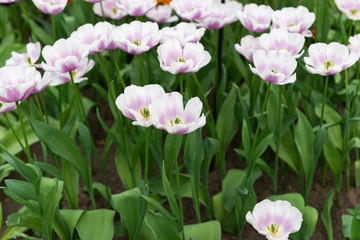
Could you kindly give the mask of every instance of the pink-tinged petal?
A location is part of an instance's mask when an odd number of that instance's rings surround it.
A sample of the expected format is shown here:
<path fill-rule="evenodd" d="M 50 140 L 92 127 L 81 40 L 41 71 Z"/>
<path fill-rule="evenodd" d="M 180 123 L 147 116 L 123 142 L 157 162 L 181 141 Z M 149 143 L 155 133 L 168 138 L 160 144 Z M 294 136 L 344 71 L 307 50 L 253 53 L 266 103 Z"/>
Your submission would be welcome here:
<path fill-rule="evenodd" d="M 328 60 L 327 57 L 327 45 L 323 43 L 321 43 L 311 44 L 308 50 L 309 55 L 311 59 L 312 65 L 316 68 L 322 68 L 325 61 L 326 62 Z"/>
<path fill-rule="evenodd" d="M 166 41 L 157 48 L 158 58 L 160 62 L 160 65 L 169 66 L 171 66 L 171 64 L 178 61 L 182 56 L 182 48 L 179 41 L 177 39 L 174 39 Z"/>
<path fill-rule="evenodd" d="M 267 59 L 267 54 L 264 50 L 260 49 L 261 50 L 256 50 L 253 55 L 253 59 L 255 67 L 259 72 L 263 72 L 267 67 L 267 65 L 268 65 L 266 61 Z"/>
<path fill-rule="evenodd" d="M 16 103 L 12 102 L 14 103 L 0 103 L 1 107 L 0 108 L 0 114 L 7 113 L 5 112 L 14 111 L 12 110 L 16 109 Z"/>
<path fill-rule="evenodd" d="M 60 71 L 64 73 L 67 72 L 75 70 L 78 66 L 79 64 L 78 59 L 74 56 L 69 56 L 63 59 L 59 59 L 59 60 L 55 62 L 55 67 L 60 70 Z"/>
<path fill-rule="evenodd" d="M 41 52 L 41 47 L 39 42 L 35 42 L 37 43 L 29 43 L 26 45 L 27 53 L 28 53 L 31 60 L 32 65 L 33 64 L 39 59 Z"/>
<path fill-rule="evenodd" d="M 337 64 L 345 62 L 349 54 L 349 52 L 348 48 L 344 45 L 340 44 L 336 42 L 331 42 L 327 47 L 327 60 L 331 60 Z"/>
<path fill-rule="evenodd" d="M 273 84 L 278 84 L 284 81 L 285 77 L 286 76 L 282 73 L 275 73 L 267 69 L 263 71 L 260 77 L 265 81 L 275 83 Z"/>
<path fill-rule="evenodd" d="M 193 97 L 195 98 L 191 98 L 187 103 L 184 112 L 183 119 L 184 123 L 190 123 L 196 121 L 199 117 L 202 111 L 203 104 L 198 97 Z"/>
<path fill-rule="evenodd" d="M 357 53 L 353 51 L 351 51 L 347 59 L 344 63 L 342 67 L 342 71 L 343 70 L 351 66 L 356 63 L 359 59 L 359 53 Z"/>
<path fill-rule="evenodd" d="M 256 75 L 260 77 L 261 75 L 262 74 L 258 71 L 259 70 L 253 67 L 249 64 L 250 70 Z"/>
<path fill-rule="evenodd" d="M 147 106 L 151 104 L 151 102 L 152 102 L 161 97 L 165 95 L 165 91 L 164 90 L 160 85 L 156 84 L 151 84 L 149 85 L 145 85 L 143 88 L 146 94 L 146 104 Z"/>
<path fill-rule="evenodd" d="M 125 96 L 124 94 L 120 94 L 120 96 L 118 96 L 115 103 L 116 103 L 116 105 L 122 113 L 124 115 L 128 118 L 134 120 L 135 120 L 135 117 L 130 112 L 128 109 L 125 98 Z"/>
<path fill-rule="evenodd" d="M 132 85 L 124 89 L 124 91 L 126 104 L 128 108 L 132 109 L 136 111 L 137 111 L 147 106 L 146 101 L 146 93 L 142 87 Z"/>

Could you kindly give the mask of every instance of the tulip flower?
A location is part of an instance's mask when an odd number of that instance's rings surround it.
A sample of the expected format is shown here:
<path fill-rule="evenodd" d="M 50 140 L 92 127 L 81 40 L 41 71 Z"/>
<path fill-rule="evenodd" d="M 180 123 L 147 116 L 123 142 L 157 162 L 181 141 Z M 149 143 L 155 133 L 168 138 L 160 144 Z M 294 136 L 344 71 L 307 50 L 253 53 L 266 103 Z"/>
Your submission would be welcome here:
<path fill-rule="evenodd" d="M 118 2 L 115 0 L 105 0 L 101 2 L 101 3 L 103 7 L 104 15 L 104 17 L 112 19 L 119 20 L 123 18 L 123 17 L 127 15 L 127 13 L 119 8 L 118 8 L 116 4 Z M 93 10 L 95 14 L 102 17 L 103 16 L 103 12 L 102 12 L 100 3 L 96 3 L 93 6 Z"/>
<path fill-rule="evenodd" d="M 143 87 L 132 85 L 125 88 L 124 93 L 119 96 L 116 100 L 116 104 L 120 111 L 127 117 L 134 120 L 133 125 L 139 125 L 144 127 L 148 127 L 152 125 L 151 117 L 152 113 L 149 109 L 149 105 L 154 101 L 159 98 L 166 94 L 163 89 L 160 85 L 154 84 L 146 85 Z"/>
<path fill-rule="evenodd" d="M 187 21 L 191 21 L 201 19 L 210 15 L 212 11 L 213 1 L 211 0 L 174 0 L 172 1 L 171 1 L 170 5 L 174 10 L 177 14 L 181 18 Z"/>
<path fill-rule="evenodd" d="M 350 51 L 353 51 L 359 54 L 360 57 L 360 34 L 356 34 L 355 36 L 351 36 L 349 39 L 349 43 L 348 47 Z"/>
<path fill-rule="evenodd" d="M 67 4 L 67 0 L 32 0 L 35 6 L 41 11 L 46 14 L 55 15 L 63 11 Z"/>
<path fill-rule="evenodd" d="M 359 59 L 359 55 L 352 50 L 349 54 L 349 49 L 344 45 L 335 42 L 328 44 L 322 43 L 317 43 L 310 45 L 309 50 L 308 48 L 309 57 L 305 57 L 304 60 L 308 71 L 313 74 L 318 74 L 324 76 L 330 75 L 334 75 L 351 66 Z"/>
<path fill-rule="evenodd" d="M 163 37 L 160 43 L 164 43 L 166 40 L 176 38 L 180 43 L 183 48 L 187 43 L 198 43 L 204 34 L 206 29 L 201 27 L 202 28 L 197 28 L 195 24 L 191 23 L 188 23 L 182 22 L 171 28 L 170 27 L 166 27 L 160 30 L 162 31 Z"/>
<path fill-rule="evenodd" d="M 70 37 L 77 39 L 83 44 L 88 47 L 90 55 L 91 54 L 96 54 L 106 49 L 112 41 L 112 37 L 111 37 L 113 29 L 112 25 L 110 23 L 106 22 L 98 22 L 98 23 L 94 25 L 90 24 L 86 24 L 80 27 L 75 31 L 72 33 Z"/>
<path fill-rule="evenodd" d="M 0 114 L 7 113 L 5 112 L 14 111 L 12 110 L 16 109 L 16 103 L 14 102 L 9 103 L 5 103 L 0 101 Z"/>
<path fill-rule="evenodd" d="M 287 29 L 289 32 L 302 34 L 305 37 L 312 37 L 312 33 L 309 29 L 315 20 L 315 14 L 309 11 L 306 7 L 298 6 L 297 8 L 291 7 L 287 7 L 280 10 L 275 11 L 272 16 L 273 28 L 278 28 Z"/>
<path fill-rule="evenodd" d="M 27 53 L 20 54 L 16 52 L 12 52 L 12 57 L 6 61 L 6 66 L 16 66 L 35 67 L 39 67 L 36 63 L 40 56 L 41 50 L 40 44 L 41 43 L 38 42 L 34 43 L 28 43 L 26 46 Z"/>
<path fill-rule="evenodd" d="M 184 110 L 183 103 L 183 97 L 180 93 L 176 92 L 172 92 L 164 95 L 151 103 L 149 107 L 150 114 L 151 112 L 150 118 L 155 128 L 164 130 L 172 134 L 185 134 L 190 133 L 194 131 L 199 128 L 203 127 L 206 123 L 206 119 L 203 113 L 200 117 L 203 105 L 198 97 L 191 98 L 187 103 Z"/>
<path fill-rule="evenodd" d="M 293 74 L 297 66 L 297 63 L 294 57 L 290 56 L 286 53 L 282 52 L 273 51 L 266 53 L 266 50 L 258 50 L 254 53 L 253 57 L 255 68 L 249 65 L 252 72 L 267 82 L 271 82 L 278 85 L 284 85 L 282 84 L 292 83 L 296 81 L 296 73 Z"/>
<path fill-rule="evenodd" d="M 285 52 L 294 57 L 297 58 L 301 57 L 304 51 L 300 52 L 305 42 L 305 39 L 303 35 L 296 33 L 289 33 L 287 30 L 283 29 L 274 29 L 268 34 L 262 34 L 259 39 L 259 42 L 262 47 L 267 51 L 277 50 L 278 51 Z"/>
<path fill-rule="evenodd" d="M 80 64 L 84 59 L 88 57 L 89 51 L 87 46 L 83 44 L 78 40 L 74 38 L 70 38 L 66 39 L 60 39 L 55 42 L 53 46 L 45 46 L 42 52 L 43 57 L 47 63 L 42 63 L 42 66 L 45 71 L 54 71 L 63 72 L 63 73 L 72 71 L 78 68 Z"/>
<path fill-rule="evenodd" d="M 179 20 L 178 16 L 172 16 L 172 12 L 173 12 L 171 7 L 167 5 L 158 5 L 158 6 L 150 10 L 150 11 L 146 13 L 146 17 L 147 17 L 151 20 L 158 23 L 166 23 L 175 22 Z"/>
<path fill-rule="evenodd" d="M 244 56 L 248 61 L 253 62 L 253 55 L 256 50 L 263 49 L 259 42 L 259 38 L 256 38 L 250 35 L 244 36 L 241 40 L 240 44 L 235 44 L 235 48 L 237 52 Z"/>
<path fill-rule="evenodd" d="M 197 72 L 201 68 L 206 65 L 210 62 L 211 58 L 210 54 L 206 51 L 201 43 L 187 43 L 183 48 L 177 39 L 168 40 L 159 46 L 157 50 L 161 69 L 165 71 L 169 72 L 173 74 L 184 73 L 193 73 Z"/>
<path fill-rule="evenodd" d="M 232 6 L 232 4 L 228 4 L 218 3 L 219 4 L 214 4 L 213 7 L 211 14 L 205 17 L 198 20 L 197 20 L 201 25 L 207 29 L 218 29 L 223 28 L 223 27 L 236 21 L 237 20 L 236 13 L 237 9 Z"/>
<path fill-rule="evenodd" d="M 360 2 L 357 0 L 335 0 L 335 3 L 340 11 L 345 14 L 348 18 L 354 21 L 359 21 L 360 19 Z"/>
<path fill-rule="evenodd" d="M 0 4 L 11 4 L 15 2 L 18 2 L 20 0 L 0 0 Z"/>
<path fill-rule="evenodd" d="M 267 199 L 255 204 L 252 214 L 250 211 L 246 214 L 246 221 L 252 225 L 256 231 L 257 231 L 262 235 L 266 236 L 267 239 L 272 240 L 287 240 L 290 234 L 296 232 L 300 230 L 303 219 L 302 214 L 297 208 L 292 206 L 288 201 L 276 200 L 278 201 L 273 202 Z"/>
<path fill-rule="evenodd" d="M 148 22 L 144 22 L 134 21 L 129 24 L 123 24 L 114 30 L 112 36 L 114 43 L 121 49 L 131 54 L 139 55 L 146 51 L 150 50 L 153 47 L 158 44 L 162 37 L 162 33 L 159 30 L 158 23 Z"/>
<path fill-rule="evenodd" d="M 144 15 L 150 10 L 156 6 L 157 2 L 156 0 L 118 0 L 117 3 L 117 7 L 122 10 L 128 13 L 128 15 L 133 16 L 142 16 Z"/>
<path fill-rule="evenodd" d="M 0 93 L 0 101 L 6 103 L 22 101 L 27 98 L 30 94 L 34 92 L 37 83 L 41 81 L 41 74 L 37 71 L 36 71 L 35 67 L 11 66 L 7 66 L 0 68 L 0 86 L 1 84 Z"/>
<path fill-rule="evenodd" d="M 105 0 L 83 0 L 86 2 L 94 3 L 98 3 L 103 1 Z"/>
<path fill-rule="evenodd" d="M 269 6 L 263 5 L 259 5 L 259 6 L 253 3 L 249 4 L 246 4 L 243 10 L 243 11 L 238 12 L 237 15 L 240 21 L 245 28 L 250 31 L 258 33 L 258 32 L 262 32 L 269 28 L 271 20 L 272 15 L 274 11 Z"/>

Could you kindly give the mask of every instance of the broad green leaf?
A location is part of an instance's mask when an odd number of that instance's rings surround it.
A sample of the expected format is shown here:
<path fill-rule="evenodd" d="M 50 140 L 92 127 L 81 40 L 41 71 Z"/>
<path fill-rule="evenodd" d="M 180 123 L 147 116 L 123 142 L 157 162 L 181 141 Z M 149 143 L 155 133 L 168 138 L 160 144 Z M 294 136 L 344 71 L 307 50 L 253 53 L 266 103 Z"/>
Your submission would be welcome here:
<path fill-rule="evenodd" d="M 213 206 L 215 219 L 219 221 L 221 223 L 221 227 L 226 231 L 231 233 L 236 234 L 237 230 L 237 226 L 236 222 L 237 222 L 236 218 L 235 209 L 234 210 L 233 208 L 231 212 L 226 211 L 223 206 L 223 195 L 221 192 L 213 196 Z"/>
<path fill-rule="evenodd" d="M 208 222 L 190 225 L 188 225 L 184 227 L 185 235 L 185 239 L 188 240 L 205 240 L 203 239 L 212 240 L 221 240 L 221 227 L 220 222 L 216 221 L 210 221 Z"/>
<path fill-rule="evenodd" d="M 3 233 L 0 239 L 1 240 L 6 240 L 13 239 L 13 237 L 15 233 L 25 232 L 29 229 L 26 227 L 19 226 L 16 226 L 12 227 L 7 227 L 6 231 Z"/>
<path fill-rule="evenodd" d="M 324 155 L 327 163 L 330 169 L 330 170 L 336 181 L 337 181 L 341 180 L 339 178 L 341 174 L 340 169 L 341 171 L 341 156 L 339 151 L 332 143 L 329 139 L 327 139 L 324 145 Z M 336 183 L 339 184 L 339 183 L 340 182 Z"/>
<path fill-rule="evenodd" d="M 345 238 L 350 238 L 351 234 L 351 225 L 353 217 L 354 216 L 346 215 L 342 215 L 342 222 L 343 230 L 343 234 Z"/>
<path fill-rule="evenodd" d="M 316 3 L 316 41 L 319 42 L 326 42 L 328 33 L 330 27 L 330 23 L 329 19 L 330 13 L 328 0 L 317 0 Z"/>
<path fill-rule="evenodd" d="M 99 209 L 97 210 L 93 210 L 84 212 L 81 216 L 76 226 L 76 229 L 79 235 L 81 240 L 112 240 L 114 236 L 114 221 L 115 211 L 104 209 Z"/>
<path fill-rule="evenodd" d="M 40 217 L 36 217 L 25 214 L 22 214 L 16 213 L 8 216 L 7 221 L 7 226 L 11 227 L 16 226 L 20 226 L 29 228 L 33 230 L 40 231 L 42 230 L 42 220 Z"/>
<path fill-rule="evenodd" d="M 331 214 L 331 210 L 333 202 L 334 193 L 335 193 L 334 189 L 331 189 L 325 200 L 325 202 L 323 210 L 321 214 L 321 218 L 324 224 L 327 234 L 327 239 L 329 240 L 333 240 L 333 230 Z"/>
<path fill-rule="evenodd" d="M 309 240 L 313 234 L 315 230 L 316 225 L 318 218 L 318 213 L 316 209 L 312 207 L 308 206 L 305 206 L 303 214 L 303 222 L 301 227 L 299 231 L 295 233 L 290 235 L 290 239 L 297 240 Z"/>
<path fill-rule="evenodd" d="M 360 185 L 360 160 L 357 160 L 354 162 L 355 166 L 355 186 L 357 189 Z"/>
<path fill-rule="evenodd" d="M 64 184 L 65 196 L 69 205 L 70 209 L 76 209 L 78 208 L 78 204 L 79 184 L 79 175 L 77 171 L 76 170 L 75 166 L 68 162 L 64 162 L 62 167 L 62 171 Z"/>
<path fill-rule="evenodd" d="M 18 180 L 12 179 L 7 179 L 6 181 L 5 179 L 5 184 L 8 190 L 12 191 L 15 194 L 19 197 L 25 199 L 31 199 L 37 201 L 37 195 L 35 192 L 35 190 L 33 184 L 26 182 Z"/>
<path fill-rule="evenodd" d="M 178 156 L 181 149 L 182 143 L 182 138 L 180 134 L 180 136 L 171 134 L 167 134 L 165 141 L 164 148 L 164 153 L 165 169 L 166 175 L 169 179 L 172 170 L 173 168 L 175 158 L 175 154 Z M 175 152 L 175 139 L 177 142 L 176 150 L 177 148 L 176 154 Z"/>
<path fill-rule="evenodd" d="M 273 138 L 273 133 L 271 133 L 263 139 L 257 145 L 254 152 L 254 159 L 256 160 L 265 152 Z"/>
<path fill-rule="evenodd" d="M 79 220 L 81 216 L 85 211 L 83 210 L 61 209 L 55 216 L 54 222 L 53 225 L 55 231 L 61 239 L 65 239 L 66 237 L 67 235 L 69 240 L 73 239 L 73 237 L 74 231 Z M 64 229 L 61 228 L 62 224 Z"/>
<path fill-rule="evenodd" d="M 248 164 L 250 161 L 251 147 L 251 141 L 249 131 L 246 120 L 244 118 L 242 126 L 242 143 L 244 150 L 245 154 L 245 158 Z"/>
<path fill-rule="evenodd" d="M 132 163 L 128 162 L 128 159 L 123 152 L 119 151 L 118 151 L 115 156 L 116 168 L 120 178 L 127 189 L 130 189 L 136 187 L 138 183 L 141 179 L 141 164 L 138 158 L 136 162 L 132 162 Z"/>
<path fill-rule="evenodd" d="M 353 240 L 360 239 L 360 219 L 357 218 L 357 214 L 359 213 L 360 208 L 360 204 L 359 204 L 356 209 L 352 219 L 351 226 L 350 239 Z"/>

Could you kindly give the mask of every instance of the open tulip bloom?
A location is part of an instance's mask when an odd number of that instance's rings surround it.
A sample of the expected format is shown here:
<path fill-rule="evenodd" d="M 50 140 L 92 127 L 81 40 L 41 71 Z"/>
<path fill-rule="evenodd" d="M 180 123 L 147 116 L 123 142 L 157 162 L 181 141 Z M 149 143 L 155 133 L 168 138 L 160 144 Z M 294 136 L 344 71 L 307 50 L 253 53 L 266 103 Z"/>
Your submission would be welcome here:
<path fill-rule="evenodd" d="M 360 2 L 357 0 L 335 0 L 335 3 L 340 11 L 345 14 L 348 18 L 354 21 L 359 21 L 360 19 Z"/>
<path fill-rule="evenodd" d="M 212 10 L 213 2 L 212 0 L 174 0 L 170 2 L 170 5 L 174 10 L 177 14 L 181 18 L 187 21 L 191 21 L 201 19 L 206 17 L 211 14 Z"/>
<path fill-rule="evenodd" d="M 159 43 L 164 43 L 166 40 L 175 38 L 176 39 L 180 42 L 181 46 L 184 47 L 186 43 L 196 43 L 200 41 L 200 40 L 203 36 L 206 30 L 205 28 L 201 27 L 202 28 L 198 28 L 192 23 L 188 23 L 182 22 L 171 28 L 169 27 L 162 28 L 161 31 L 163 35 L 162 39 Z"/>
<path fill-rule="evenodd" d="M 40 56 L 41 50 L 40 44 L 41 43 L 38 42 L 34 43 L 28 43 L 26 46 L 27 53 L 20 54 L 16 52 L 12 52 L 12 57 L 6 61 L 6 66 L 16 66 L 35 67 L 33 66 L 39 67 L 36 63 Z"/>
<path fill-rule="evenodd" d="M 315 14 L 309 11 L 306 7 L 298 6 L 297 8 L 291 7 L 286 7 L 275 11 L 272 16 L 272 21 L 273 23 L 272 28 L 278 28 L 287 29 L 289 32 L 302 34 L 305 37 L 311 37 L 312 33 L 309 29 L 315 20 Z"/>
<path fill-rule="evenodd" d="M 149 105 L 154 101 L 159 98 L 165 95 L 163 88 L 159 85 L 155 84 L 147 85 L 143 87 L 132 85 L 125 88 L 124 93 L 119 96 L 116 100 L 116 104 L 120 111 L 127 117 L 134 120 L 133 125 L 139 125 L 144 127 L 148 127 L 152 125 L 151 117 L 152 113 L 149 109 Z"/>
<path fill-rule="evenodd" d="M 258 50 L 254 53 L 253 57 L 255 68 L 249 65 L 252 72 L 261 78 L 265 81 L 275 83 L 273 84 L 281 85 L 296 82 L 296 74 L 292 72 L 294 72 L 297 66 L 297 63 L 295 58 L 283 52 L 273 51 L 268 52 L 268 53 L 264 50 Z"/>
<path fill-rule="evenodd" d="M 106 49 L 112 41 L 112 34 L 113 28 L 111 24 L 107 22 L 98 22 L 98 23 L 94 25 L 90 24 L 86 24 L 80 27 L 74 32 L 72 33 L 70 37 L 78 39 L 81 43 L 88 47 L 90 55 L 91 54 L 95 54 L 102 51 Z"/>
<path fill-rule="evenodd" d="M 157 6 L 146 13 L 146 17 L 147 17 L 151 20 L 160 23 L 166 23 L 175 22 L 179 20 L 178 16 L 172 16 L 172 13 L 173 11 L 171 7 L 167 5 L 159 5 Z"/>
<path fill-rule="evenodd" d="M 128 13 L 128 15 L 133 16 L 141 16 L 145 15 L 148 11 L 156 6 L 157 2 L 156 0 L 118 0 L 117 3 L 117 7 L 122 10 Z"/>
<path fill-rule="evenodd" d="M 67 0 L 32 0 L 35 6 L 41 11 L 46 14 L 56 15 L 57 14 L 63 11 L 67 4 Z"/>
<path fill-rule="evenodd" d="M 80 42 L 80 41 L 74 38 L 70 38 L 66 39 L 60 39 L 55 42 L 53 46 L 45 46 L 42 52 L 43 57 L 47 63 L 42 63 L 42 66 L 45 71 L 56 71 L 64 73 L 72 71 L 78 68 L 83 59 L 87 58 L 89 53 L 88 47 Z"/>
<path fill-rule="evenodd" d="M 260 37 L 256 38 L 251 35 L 247 35 L 241 39 L 240 44 L 235 44 L 235 50 L 240 54 L 244 56 L 248 61 L 253 62 L 253 55 L 256 50 L 263 49 L 259 42 L 259 38 Z"/>
<path fill-rule="evenodd" d="M 114 0 L 104 0 L 104 1 L 97 3 L 96 2 L 93 6 L 93 12 L 99 16 L 103 16 L 104 13 L 104 17 L 113 19 L 118 20 L 122 19 L 123 17 L 127 15 L 127 12 L 124 11 L 117 7 L 116 2 L 118 1 Z M 101 4 L 102 4 L 103 9 L 103 13 L 101 9 Z"/>
<path fill-rule="evenodd" d="M 248 30 L 256 33 L 264 31 L 270 27 L 271 18 L 274 11 L 269 6 L 263 5 L 259 5 L 259 6 L 253 3 L 246 5 L 245 6 L 243 10 L 244 11 L 238 11 L 237 16 L 244 27 Z"/>
<path fill-rule="evenodd" d="M 194 73 L 200 70 L 204 66 L 210 62 L 211 58 L 210 54 L 206 51 L 201 43 L 187 43 L 183 48 L 177 39 L 167 40 L 167 41 L 159 46 L 157 50 L 161 69 L 165 71 L 169 72 L 173 74 L 184 73 Z"/>
<path fill-rule="evenodd" d="M 360 57 L 360 34 L 356 34 L 355 36 L 351 36 L 349 39 L 349 43 L 348 47 L 350 51 L 353 51 L 359 54 Z"/>
<path fill-rule="evenodd" d="M 324 76 L 330 75 L 334 75 L 351 66 L 359 59 L 359 55 L 356 52 L 352 51 L 349 54 L 349 49 L 344 45 L 334 42 L 328 44 L 322 43 L 317 43 L 310 45 L 308 50 L 309 54 L 309 57 L 305 57 L 304 60 L 308 71 L 313 74 L 318 74 Z"/>
<path fill-rule="evenodd" d="M 232 23 L 236 21 L 237 19 L 236 12 L 236 8 L 234 9 L 232 5 L 233 4 L 229 4 L 217 3 L 219 4 L 214 4 L 213 7 L 211 14 L 206 17 L 199 19 L 198 22 L 204 27 L 208 29 L 220 29 L 227 25 Z"/>
<path fill-rule="evenodd" d="M 135 55 L 139 55 L 149 50 L 153 47 L 158 44 L 162 37 L 162 33 L 159 30 L 158 24 L 151 22 L 146 22 L 134 21 L 129 24 L 123 24 L 115 29 L 112 35 L 113 41 L 118 47 L 124 51 Z"/>
<path fill-rule="evenodd" d="M 191 98 L 187 103 L 184 110 L 183 103 L 183 97 L 180 93 L 176 92 L 172 92 L 164 95 L 151 103 L 149 107 L 149 110 L 151 114 L 150 117 L 152 123 L 155 128 L 164 130 L 171 134 L 187 134 L 192 132 L 199 128 L 203 127 L 206 123 L 206 119 L 204 114 L 201 115 L 203 105 L 198 97 Z"/>
<path fill-rule="evenodd" d="M 250 211 L 246 214 L 246 221 L 252 225 L 256 231 L 265 236 L 270 240 L 288 240 L 290 234 L 299 231 L 303 220 L 301 212 L 297 208 L 292 206 L 288 201 L 276 200 L 278 201 L 273 202 L 267 199 L 255 204 L 252 214 Z"/>
<path fill-rule="evenodd" d="M 18 0 L 0 0 L 0 4 L 10 4 L 16 2 L 20 1 Z"/>
<path fill-rule="evenodd" d="M 304 47 L 305 39 L 303 35 L 296 33 L 289 33 L 287 30 L 283 29 L 274 29 L 268 34 L 262 34 L 259 39 L 260 44 L 265 50 L 269 52 L 269 51 L 276 50 L 280 52 L 284 52 L 296 58 L 299 58 L 305 52 L 300 50 Z"/>

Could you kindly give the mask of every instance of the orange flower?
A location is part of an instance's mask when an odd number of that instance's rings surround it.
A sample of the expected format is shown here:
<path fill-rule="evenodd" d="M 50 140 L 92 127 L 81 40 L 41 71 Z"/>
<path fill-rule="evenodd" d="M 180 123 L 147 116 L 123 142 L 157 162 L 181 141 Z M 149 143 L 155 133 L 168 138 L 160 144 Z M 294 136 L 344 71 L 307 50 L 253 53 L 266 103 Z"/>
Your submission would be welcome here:
<path fill-rule="evenodd" d="M 172 0 L 157 0 L 157 5 L 161 4 L 164 5 L 169 5 Z"/>

